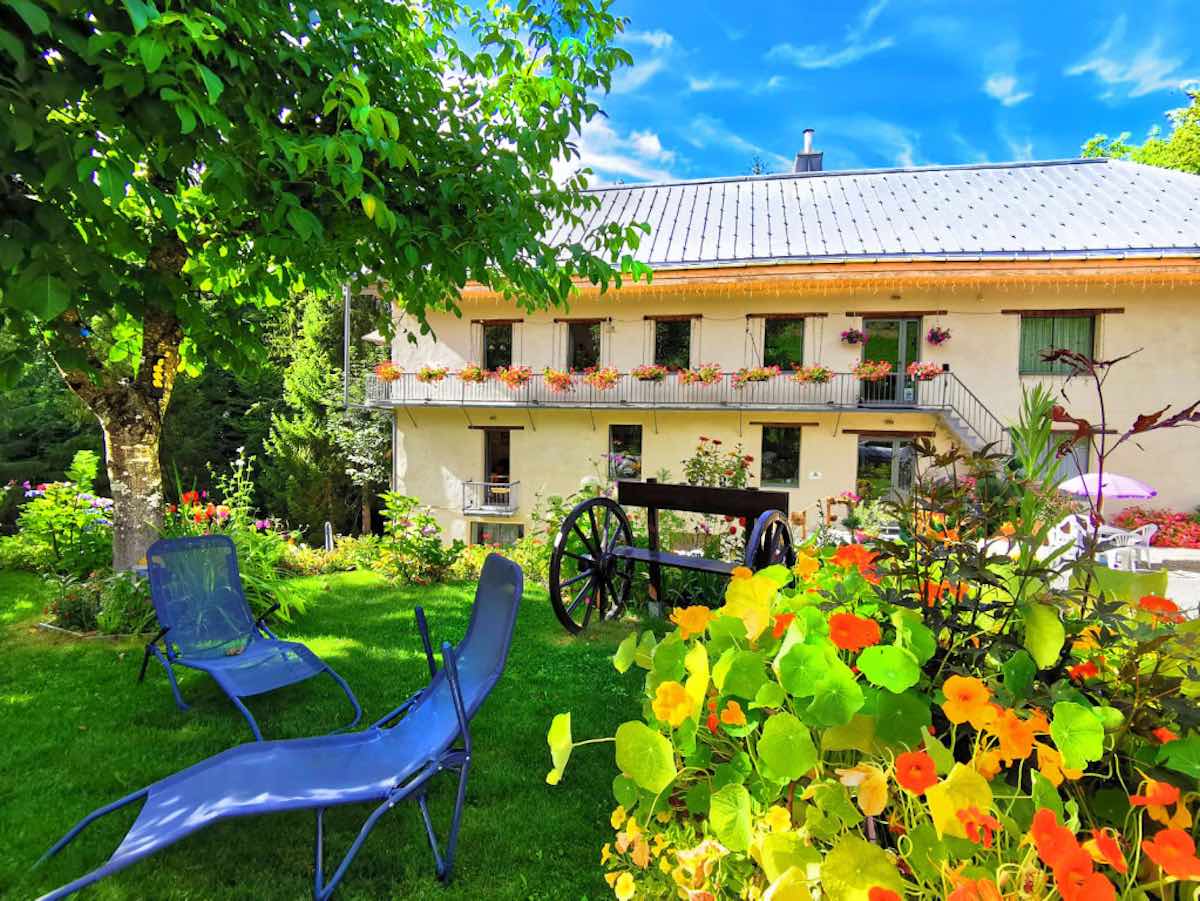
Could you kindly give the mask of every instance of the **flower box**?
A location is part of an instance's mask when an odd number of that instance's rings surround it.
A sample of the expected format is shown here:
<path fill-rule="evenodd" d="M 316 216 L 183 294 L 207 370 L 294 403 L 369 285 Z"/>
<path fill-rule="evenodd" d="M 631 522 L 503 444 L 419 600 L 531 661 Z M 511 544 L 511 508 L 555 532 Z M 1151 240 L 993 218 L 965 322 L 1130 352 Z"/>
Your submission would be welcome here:
<path fill-rule="evenodd" d="M 373 370 L 377 378 L 384 382 L 390 383 L 398 380 L 402 377 L 404 370 L 393 362 L 389 361 L 385 361 L 376 365 Z"/>
<path fill-rule="evenodd" d="M 460 380 L 464 382 L 473 383 L 483 383 L 489 380 L 492 374 L 474 362 L 471 362 L 464 365 L 458 374 Z"/>
<path fill-rule="evenodd" d="M 509 390 L 514 391 L 523 387 L 532 379 L 533 373 L 531 368 L 527 366 L 512 366 L 508 367 L 500 367 L 496 372 L 496 378 L 504 384 Z"/>
<path fill-rule="evenodd" d="M 864 360 L 852 368 L 852 372 L 862 381 L 869 382 L 875 382 L 882 381 L 891 375 L 894 367 L 890 361 L 874 361 Z"/>
<path fill-rule="evenodd" d="M 584 371 L 583 380 L 589 386 L 600 391 L 606 391 L 616 387 L 621 377 L 620 373 L 614 367 L 590 367 Z"/>
<path fill-rule="evenodd" d="M 867 339 L 867 334 L 865 330 L 854 328 L 850 328 L 841 332 L 841 341 L 846 344 L 851 345 L 857 345 L 865 343 Z"/>
<path fill-rule="evenodd" d="M 448 367 L 443 367 L 423 366 L 416 372 L 416 380 L 421 383 L 426 384 L 443 381 L 449 373 Z"/>
<path fill-rule="evenodd" d="M 631 371 L 631 375 L 639 381 L 648 382 L 662 382 L 666 378 L 668 371 L 664 366 L 653 364 L 647 364 L 635 368 Z"/>
<path fill-rule="evenodd" d="M 800 383 L 825 384 L 831 380 L 833 372 L 829 368 L 819 365 L 811 365 L 797 368 L 791 377 L 793 381 Z"/>
<path fill-rule="evenodd" d="M 710 363 L 704 363 L 694 369 L 682 369 L 678 371 L 677 376 L 682 385 L 700 385 L 709 386 L 715 384 L 721 380 L 721 370 L 718 364 Z"/>
<path fill-rule="evenodd" d="M 550 391 L 557 393 L 562 393 L 572 391 L 573 375 L 571 371 L 567 370 L 558 370 L 548 367 L 543 370 L 543 378 Z"/>
<path fill-rule="evenodd" d="M 928 381 L 943 373 L 941 365 L 928 362 L 912 362 L 906 369 L 906 374 L 915 381 Z"/>

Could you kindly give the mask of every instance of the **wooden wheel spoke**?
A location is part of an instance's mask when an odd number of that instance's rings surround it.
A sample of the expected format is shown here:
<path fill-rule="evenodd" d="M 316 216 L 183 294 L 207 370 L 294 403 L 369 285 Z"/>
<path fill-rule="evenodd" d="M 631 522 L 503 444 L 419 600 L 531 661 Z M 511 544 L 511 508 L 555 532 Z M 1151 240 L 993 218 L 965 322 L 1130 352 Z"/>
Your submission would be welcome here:
<path fill-rule="evenodd" d="M 582 580 L 593 576 L 595 570 L 589 569 L 571 578 L 559 582 L 560 588 L 566 588 Z"/>
<path fill-rule="evenodd" d="M 593 588 L 595 580 L 593 573 L 589 573 L 592 577 L 584 587 L 576 594 L 567 610 L 568 615 L 573 614 L 583 599 L 590 594 L 590 590 Z"/>
<path fill-rule="evenodd" d="M 562 552 L 563 556 L 568 557 L 577 561 L 585 564 L 590 568 L 596 561 L 590 556 L 577 554 L 564 550 Z"/>
<path fill-rule="evenodd" d="M 601 549 L 604 545 L 600 537 L 600 530 L 595 515 L 595 506 L 588 506 L 588 515 L 594 544 L 592 545 L 596 550 L 596 555 L 600 557 Z"/>
<path fill-rule="evenodd" d="M 593 558 L 593 559 L 599 557 L 598 549 L 592 545 L 579 527 L 578 521 L 572 522 L 572 527 L 575 532 Z"/>

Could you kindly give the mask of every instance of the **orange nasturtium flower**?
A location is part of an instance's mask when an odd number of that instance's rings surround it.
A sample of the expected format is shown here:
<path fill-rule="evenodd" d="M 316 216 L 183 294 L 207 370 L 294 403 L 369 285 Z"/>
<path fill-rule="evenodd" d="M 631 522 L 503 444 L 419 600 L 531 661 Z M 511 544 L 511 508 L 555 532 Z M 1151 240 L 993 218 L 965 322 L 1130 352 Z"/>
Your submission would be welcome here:
<path fill-rule="evenodd" d="M 747 579 L 752 578 L 754 573 L 749 567 L 743 566 L 738 566 L 733 569 L 730 576 L 735 579 Z"/>
<path fill-rule="evenodd" d="M 849 544 L 839 547 L 829 561 L 835 565 L 848 569 L 857 569 L 866 580 L 876 584 L 880 579 L 874 567 L 874 561 L 879 555 L 860 544 Z"/>
<path fill-rule="evenodd" d="M 656 717 L 674 727 L 680 726 L 694 711 L 694 705 L 693 701 L 682 684 L 675 681 L 668 681 L 659 685 L 654 699 L 651 706 Z"/>
<path fill-rule="evenodd" d="M 796 561 L 792 568 L 793 574 L 797 577 L 799 581 L 806 581 L 820 569 L 820 562 L 814 557 L 804 553 L 798 553 Z"/>
<path fill-rule="evenodd" d="M 1033 752 L 1035 724 L 1031 721 L 1021 720 L 1012 709 L 1003 709 L 986 728 L 998 738 L 1000 743 L 999 752 L 1001 757 L 1007 763 L 1028 757 Z"/>
<path fill-rule="evenodd" d="M 1152 734 L 1160 743 L 1165 744 L 1179 739 L 1179 735 L 1175 733 L 1167 727 L 1159 727 L 1152 731 Z"/>
<path fill-rule="evenodd" d="M 996 882 L 983 878 L 976 880 L 960 877 L 956 877 L 954 881 L 955 888 L 947 897 L 947 901 L 1003 901 Z"/>
<path fill-rule="evenodd" d="M 941 706 L 951 723 L 958 724 L 969 722 L 977 729 L 981 729 L 995 717 L 995 708 L 990 704 L 991 693 L 985 684 L 977 678 L 954 675 L 948 678 L 942 686 L 946 699 Z"/>
<path fill-rule="evenodd" d="M 999 534 L 1005 537 L 1010 537 L 1014 535 L 1016 531 L 1015 525 L 1010 521 L 1005 521 L 999 528 Z"/>
<path fill-rule="evenodd" d="M 1092 829 L 1092 839 L 1084 844 L 1085 849 L 1091 853 L 1094 859 L 1111 865 L 1117 872 L 1124 874 L 1128 872 L 1128 864 L 1112 830 L 1106 829 Z"/>
<path fill-rule="evenodd" d="M 976 806 L 971 806 L 956 812 L 956 816 L 963 825 L 969 840 L 981 845 L 986 849 L 991 849 L 994 832 L 1000 829 L 1001 825 L 997 819 L 983 812 Z"/>
<path fill-rule="evenodd" d="M 1093 660 L 1087 661 L 1067 668 L 1067 672 L 1071 679 L 1081 683 L 1087 679 L 1097 677 L 1100 672 L 1099 668 Z"/>
<path fill-rule="evenodd" d="M 721 722 L 728 725 L 739 726 L 746 725 L 747 720 L 743 711 L 739 703 L 735 700 L 728 700 L 720 715 Z"/>
<path fill-rule="evenodd" d="M 1163 807 L 1178 802 L 1180 795 L 1180 791 L 1177 787 L 1165 782 L 1147 779 L 1145 794 L 1130 795 L 1130 803 L 1134 806 L 1158 806 Z"/>
<path fill-rule="evenodd" d="M 903 788 L 915 794 L 921 794 L 938 782 L 934 761 L 927 752 L 922 750 L 905 752 L 897 756 L 895 762 L 895 780 Z"/>
<path fill-rule="evenodd" d="M 1057 869 L 1078 855 L 1082 851 L 1074 834 L 1066 827 L 1059 824 L 1057 814 L 1049 808 L 1041 808 L 1035 813 L 1029 833 L 1039 857 L 1046 866 Z"/>
<path fill-rule="evenodd" d="M 903 901 L 902 896 L 892 890 L 879 886 L 874 886 L 869 890 L 868 897 L 868 901 Z"/>
<path fill-rule="evenodd" d="M 1065 778 L 1073 781 L 1082 778 L 1084 770 L 1076 770 L 1063 767 L 1061 754 L 1057 749 L 1042 743 L 1035 744 L 1037 752 L 1038 770 L 1055 788 L 1060 787 Z"/>
<path fill-rule="evenodd" d="M 791 623 L 795 618 L 796 614 L 792 613 L 780 613 L 775 616 L 772 634 L 773 638 L 778 639 L 783 637 Z"/>
<path fill-rule="evenodd" d="M 1182 880 L 1200 880 L 1200 858 L 1197 858 L 1195 844 L 1191 837 L 1185 830 L 1178 828 L 1168 828 L 1158 832 L 1152 840 L 1143 840 L 1142 848 L 1150 859 L 1169 875 Z"/>
<path fill-rule="evenodd" d="M 678 626 L 681 639 L 685 641 L 694 636 L 703 635 L 712 617 L 712 612 L 709 608 L 702 605 L 694 605 L 684 608 L 677 608 L 672 612 L 670 620 Z"/>
<path fill-rule="evenodd" d="M 881 638 L 880 626 L 874 620 L 847 613 L 837 613 L 829 618 L 830 638 L 836 646 L 844 650 L 855 651 L 877 644 Z"/>
<path fill-rule="evenodd" d="M 1138 602 L 1139 608 L 1153 614 L 1156 621 L 1178 623 L 1185 619 L 1176 603 L 1165 597 L 1154 595 L 1147 595 L 1140 598 Z"/>

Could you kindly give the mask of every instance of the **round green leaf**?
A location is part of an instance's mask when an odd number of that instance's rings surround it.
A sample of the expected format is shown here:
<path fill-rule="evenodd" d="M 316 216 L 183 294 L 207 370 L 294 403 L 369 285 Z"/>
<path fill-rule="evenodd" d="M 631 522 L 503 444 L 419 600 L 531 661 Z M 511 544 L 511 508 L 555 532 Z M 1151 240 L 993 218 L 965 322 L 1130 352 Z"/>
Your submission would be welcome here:
<path fill-rule="evenodd" d="M 904 895 L 905 890 L 902 878 L 883 850 L 878 846 L 854 835 L 845 835 L 826 856 L 821 866 L 821 884 L 825 897 L 832 901 L 865 901 L 872 887 L 880 887 Z"/>
<path fill-rule="evenodd" d="M 1047 669 L 1055 664 L 1065 641 L 1065 630 L 1056 608 L 1035 602 L 1024 609 L 1025 634 L 1023 643 L 1040 669 Z"/>
<path fill-rule="evenodd" d="M 1030 696 L 1037 667 L 1035 662 L 1028 652 L 1024 650 L 1018 650 L 1007 659 L 1002 666 L 1003 682 L 1004 687 L 1013 697 L 1014 701 L 1020 701 Z"/>
<path fill-rule="evenodd" d="M 855 713 L 863 707 L 865 699 L 862 689 L 847 666 L 840 661 L 834 661 L 827 672 L 814 686 L 814 698 L 805 710 L 802 718 L 810 725 L 823 727 L 847 724 Z"/>
<path fill-rule="evenodd" d="M 1101 719 L 1090 709 L 1079 704 L 1063 701 L 1053 705 L 1053 718 L 1051 724 L 1051 735 L 1063 758 L 1064 768 L 1084 770 L 1088 762 L 1098 760 L 1103 755 L 1104 731 Z"/>
<path fill-rule="evenodd" d="M 635 805 L 638 799 L 638 789 L 636 784 L 626 776 L 619 774 L 614 778 L 612 785 L 613 794 L 618 804 L 630 809 Z"/>
<path fill-rule="evenodd" d="M 903 609 L 895 611 L 891 618 L 897 632 L 897 644 L 912 653 L 918 664 L 923 664 L 931 659 L 937 648 L 937 643 L 933 632 L 922 623 L 921 614 L 912 610 Z"/>
<path fill-rule="evenodd" d="M 889 691 L 898 694 L 914 686 L 920 679 L 921 671 L 914 656 L 902 648 L 893 646 L 875 645 L 862 651 L 856 661 L 857 665 L 868 681 Z"/>
<path fill-rule="evenodd" d="M 1171 769 L 1196 779 L 1200 779 L 1200 734 L 1194 733 L 1187 737 L 1171 741 L 1161 747 L 1158 753 L 1157 762 Z"/>
<path fill-rule="evenodd" d="M 812 769 L 817 763 L 818 755 L 807 727 L 791 713 L 781 712 L 770 717 L 764 725 L 757 747 L 758 754 L 764 776 L 778 782 L 795 780 Z"/>
<path fill-rule="evenodd" d="M 922 729 L 931 725 L 932 721 L 930 705 L 926 698 L 912 690 L 897 694 L 885 692 L 880 693 L 876 718 L 876 734 L 879 739 L 891 745 L 902 745 L 911 749 L 920 747 L 923 743 Z"/>
<path fill-rule="evenodd" d="M 737 651 L 732 656 L 720 687 L 723 694 L 737 697 L 752 701 L 766 681 L 765 660 L 761 654 L 753 651 Z"/>
<path fill-rule="evenodd" d="M 817 683 L 828 668 L 828 658 L 823 649 L 807 644 L 795 644 L 778 660 L 779 680 L 784 689 L 790 694 L 796 697 L 809 697 L 815 693 Z"/>
<path fill-rule="evenodd" d="M 768 679 L 759 689 L 749 707 L 753 709 L 767 708 L 774 709 L 781 707 L 785 703 L 787 695 L 782 686 L 775 682 Z"/>
<path fill-rule="evenodd" d="M 740 784 L 733 783 L 726 785 L 711 795 L 709 810 L 709 823 L 717 839 L 732 851 L 746 851 L 750 846 L 752 835 L 750 796 L 746 788 Z"/>
<path fill-rule="evenodd" d="M 616 731 L 615 749 L 616 763 L 621 772 L 628 774 L 639 787 L 651 792 L 660 792 L 668 786 L 676 776 L 676 771 L 673 748 L 666 737 L 639 721 L 629 721 L 621 725 Z"/>

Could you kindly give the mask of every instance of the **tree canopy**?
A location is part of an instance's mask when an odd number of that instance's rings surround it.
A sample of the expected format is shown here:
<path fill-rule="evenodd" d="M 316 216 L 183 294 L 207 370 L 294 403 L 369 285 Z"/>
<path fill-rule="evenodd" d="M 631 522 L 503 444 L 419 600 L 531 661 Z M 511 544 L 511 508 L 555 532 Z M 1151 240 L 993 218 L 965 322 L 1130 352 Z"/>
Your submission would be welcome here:
<path fill-rule="evenodd" d="M 0 0 L 0 285 L 0 329 L 20 339 L 0 360 L 0 374 L 12 379 L 28 356 L 20 342 L 39 342 L 104 428 L 116 509 L 118 566 L 138 559 L 162 514 L 156 448 L 175 377 L 210 362 L 237 369 L 264 357 L 262 336 L 271 310 L 301 293 L 378 282 L 420 323 L 427 309 L 455 309 L 459 290 L 473 280 L 530 309 L 563 302 L 577 278 L 606 286 L 645 271 L 625 250 L 637 242 L 638 230 L 609 224 L 567 247 L 549 243 L 554 223 L 582 224 L 594 204 L 583 173 L 556 184 L 551 165 L 575 153 L 570 137 L 601 110 L 588 94 L 607 90 L 613 69 L 631 60 L 615 43 L 625 24 L 608 11 L 612 0 L 552 0 L 481 9 L 456 0 L 398 3 L 391 0 L 315 0 L 299 6 L 242 0 Z"/>
<path fill-rule="evenodd" d="M 1104 156 L 1129 160 L 1149 165 L 1200 174 L 1200 90 L 1189 91 L 1190 105 L 1166 113 L 1172 125 L 1169 135 L 1164 138 L 1156 125 L 1143 144 L 1129 144 L 1130 133 L 1126 132 L 1112 139 L 1105 135 L 1097 135 L 1084 144 L 1082 155 L 1086 157 Z"/>

